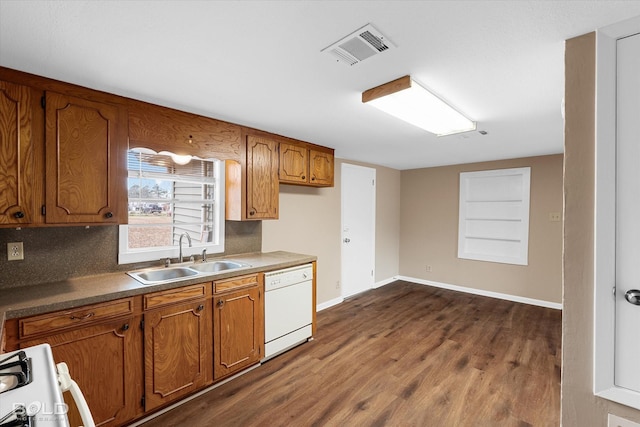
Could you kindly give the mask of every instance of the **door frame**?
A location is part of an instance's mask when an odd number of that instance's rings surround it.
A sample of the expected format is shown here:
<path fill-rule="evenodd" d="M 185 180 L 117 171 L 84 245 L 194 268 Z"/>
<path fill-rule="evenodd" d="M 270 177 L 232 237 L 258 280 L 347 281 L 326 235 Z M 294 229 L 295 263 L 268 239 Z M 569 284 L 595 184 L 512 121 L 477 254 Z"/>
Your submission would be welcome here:
<path fill-rule="evenodd" d="M 598 30 L 596 36 L 596 138 L 595 221 L 594 276 L 594 347 L 593 370 L 593 392 L 597 396 L 635 408 L 640 410 L 640 393 L 617 386 L 614 381 L 615 365 L 615 310 L 616 300 L 612 293 L 616 283 L 616 139 L 616 46 L 617 40 L 640 32 L 640 16 Z"/>
<path fill-rule="evenodd" d="M 373 179 L 374 179 L 372 204 L 371 208 L 372 216 L 372 228 L 370 231 L 372 244 L 370 256 L 371 256 L 371 266 L 372 270 L 371 285 L 367 290 L 375 288 L 375 259 L 376 251 L 375 247 L 376 211 L 376 192 L 377 186 L 375 182 L 377 178 L 376 169 L 374 168 L 345 163 L 341 163 L 341 218 L 340 231 L 341 265 L 341 272 L 340 276 L 341 284 L 340 288 L 341 294 L 341 298 L 346 298 L 354 295 L 355 294 L 345 295 L 344 286 L 345 281 L 344 281 L 346 265 L 344 258 L 344 250 L 343 237 L 344 229 L 345 205 L 344 200 L 345 194 L 344 190 L 345 182 L 345 176 L 344 172 L 345 168 L 358 169 L 367 169 L 373 171 Z"/>

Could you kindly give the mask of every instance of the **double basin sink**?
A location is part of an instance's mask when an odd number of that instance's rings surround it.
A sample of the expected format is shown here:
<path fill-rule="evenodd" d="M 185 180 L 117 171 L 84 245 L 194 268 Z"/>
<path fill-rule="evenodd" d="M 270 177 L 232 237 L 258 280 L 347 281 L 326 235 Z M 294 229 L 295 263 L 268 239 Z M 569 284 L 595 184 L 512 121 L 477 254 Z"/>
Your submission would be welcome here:
<path fill-rule="evenodd" d="M 187 266 L 182 265 L 173 267 L 153 268 L 128 272 L 127 274 L 141 283 L 145 285 L 153 285 L 171 282 L 180 280 L 223 271 L 249 267 L 252 265 L 239 262 L 226 260 L 219 261 L 215 261 L 198 263 L 194 263 Z"/>

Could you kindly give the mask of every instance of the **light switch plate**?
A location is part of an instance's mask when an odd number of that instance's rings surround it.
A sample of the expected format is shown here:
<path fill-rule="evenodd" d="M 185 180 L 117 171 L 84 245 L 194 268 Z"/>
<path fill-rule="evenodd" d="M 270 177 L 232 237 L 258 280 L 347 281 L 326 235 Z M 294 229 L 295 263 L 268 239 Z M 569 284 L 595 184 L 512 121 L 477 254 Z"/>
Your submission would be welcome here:
<path fill-rule="evenodd" d="M 11 243 L 7 243 L 7 261 L 24 260 L 23 242 L 13 242 Z"/>

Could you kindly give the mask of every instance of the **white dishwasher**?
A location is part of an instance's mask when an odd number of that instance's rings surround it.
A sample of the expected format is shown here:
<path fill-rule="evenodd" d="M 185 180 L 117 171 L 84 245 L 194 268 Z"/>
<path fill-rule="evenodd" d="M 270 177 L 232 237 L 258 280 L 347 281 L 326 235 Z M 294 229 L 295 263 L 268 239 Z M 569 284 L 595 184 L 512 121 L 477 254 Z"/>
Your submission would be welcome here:
<path fill-rule="evenodd" d="M 264 361 L 308 340 L 312 335 L 313 291 L 312 281 L 313 277 L 312 263 L 303 265 L 265 273 L 265 354 Z"/>

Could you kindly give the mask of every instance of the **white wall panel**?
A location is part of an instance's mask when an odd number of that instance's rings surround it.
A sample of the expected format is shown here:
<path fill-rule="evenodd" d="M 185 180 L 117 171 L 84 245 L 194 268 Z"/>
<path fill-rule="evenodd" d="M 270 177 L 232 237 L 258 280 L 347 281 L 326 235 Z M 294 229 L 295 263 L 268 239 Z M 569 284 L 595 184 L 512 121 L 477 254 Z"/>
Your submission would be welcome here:
<path fill-rule="evenodd" d="M 458 258 L 524 265 L 528 264 L 529 207 L 530 201 L 530 167 L 460 173 L 459 231 L 458 242 Z"/>

